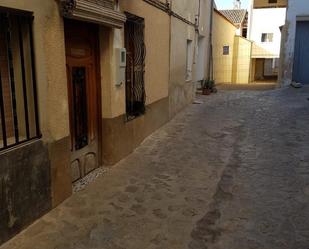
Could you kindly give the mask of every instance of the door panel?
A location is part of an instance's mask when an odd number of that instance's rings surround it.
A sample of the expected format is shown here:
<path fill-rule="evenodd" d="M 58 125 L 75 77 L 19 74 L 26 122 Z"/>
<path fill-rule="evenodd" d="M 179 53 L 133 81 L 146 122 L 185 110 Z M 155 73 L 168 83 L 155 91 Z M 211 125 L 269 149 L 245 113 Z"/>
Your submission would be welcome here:
<path fill-rule="evenodd" d="M 99 118 L 98 107 L 99 103 L 98 78 L 98 68 L 96 55 L 98 54 L 98 30 L 96 25 L 89 24 L 81 22 L 69 20 L 65 20 L 66 61 L 67 63 L 68 87 L 70 118 L 71 144 L 71 162 L 72 180 L 73 182 L 85 176 L 94 169 L 98 167 L 99 150 L 99 136 L 98 127 Z"/>
<path fill-rule="evenodd" d="M 309 36 L 309 22 L 307 21 L 303 21 L 301 22 L 297 22 L 297 25 L 295 43 L 294 58 L 293 79 L 294 81 L 299 82 L 303 84 L 309 84 L 309 72 L 308 68 L 309 52 L 309 42 L 308 44 Z"/>
<path fill-rule="evenodd" d="M 71 73 L 72 77 L 73 97 L 73 112 L 75 132 L 74 136 L 75 140 L 75 150 L 81 149 L 88 145 L 88 134 L 87 119 L 88 121 L 87 114 L 87 106 L 86 83 L 86 67 L 72 67 Z"/>

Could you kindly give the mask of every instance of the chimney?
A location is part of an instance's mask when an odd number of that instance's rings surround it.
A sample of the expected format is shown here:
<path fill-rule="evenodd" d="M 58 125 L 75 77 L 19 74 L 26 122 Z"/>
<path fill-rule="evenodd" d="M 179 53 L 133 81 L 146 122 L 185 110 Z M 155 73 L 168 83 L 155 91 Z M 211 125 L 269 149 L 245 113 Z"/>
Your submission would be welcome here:
<path fill-rule="evenodd" d="M 234 0 L 234 9 L 241 9 L 241 0 Z"/>

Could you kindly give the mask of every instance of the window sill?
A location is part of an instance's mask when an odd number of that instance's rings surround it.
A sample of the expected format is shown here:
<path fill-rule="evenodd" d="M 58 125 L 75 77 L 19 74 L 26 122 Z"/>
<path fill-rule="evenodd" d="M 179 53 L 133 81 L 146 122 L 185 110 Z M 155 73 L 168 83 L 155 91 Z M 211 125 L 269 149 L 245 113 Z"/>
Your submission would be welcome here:
<path fill-rule="evenodd" d="M 42 135 L 35 137 L 28 140 L 23 140 L 13 144 L 13 143 L 5 147 L 0 147 L 0 154 L 3 154 L 9 151 L 11 151 L 27 145 L 33 143 L 42 139 Z M 1 139 L 0 142 L 2 141 Z"/>

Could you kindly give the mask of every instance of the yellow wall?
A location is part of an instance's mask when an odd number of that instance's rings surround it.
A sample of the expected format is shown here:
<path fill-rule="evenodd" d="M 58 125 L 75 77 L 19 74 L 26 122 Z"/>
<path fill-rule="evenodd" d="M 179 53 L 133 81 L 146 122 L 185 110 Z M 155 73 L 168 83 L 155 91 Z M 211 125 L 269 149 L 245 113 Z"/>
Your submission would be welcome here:
<path fill-rule="evenodd" d="M 145 18 L 145 42 L 146 48 L 145 73 L 146 106 L 168 96 L 169 68 L 169 35 L 170 31 L 169 26 L 169 18 L 168 14 L 140 0 L 122 0 L 120 3 L 121 10 Z"/>
<path fill-rule="evenodd" d="M 145 19 L 145 43 L 146 47 L 145 70 L 145 78 L 146 106 L 168 96 L 169 68 L 169 16 L 165 13 L 142 1 L 138 0 L 120 0 L 120 7 L 121 11 L 125 11 Z M 101 26 L 100 31 L 101 70 L 102 102 L 102 118 L 114 118 L 119 116 L 125 114 L 126 110 L 125 99 L 125 85 L 119 86 L 115 86 L 116 72 L 116 58 L 115 49 L 124 47 L 124 30 L 113 29 Z"/>
<path fill-rule="evenodd" d="M 175 115 L 194 99 L 195 93 L 194 75 L 193 74 L 195 70 L 194 64 L 195 60 L 194 56 L 196 40 L 196 35 L 194 26 L 189 25 L 175 17 L 171 17 L 171 40 L 170 63 L 170 73 L 169 96 L 169 105 L 170 119 Z M 195 0 L 191 2 L 187 0 L 182 0 L 180 1 L 174 1 L 172 7 L 173 11 L 181 14 L 189 20 L 194 22 L 193 17 L 198 13 L 198 5 L 196 5 L 197 1 Z M 187 44 L 188 40 L 192 42 L 191 50 L 188 54 L 190 57 L 192 54 L 192 60 L 188 60 L 188 61 L 192 62 L 192 71 L 192 78 L 187 78 Z"/>
<path fill-rule="evenodd" d="M 288 0 L 278 0 L 277 3 L 269 3 L 269 0 L 254 0 L 254 8 L 258 8 L 273 7 L 286 7 L 287 5 Z"/>
<path fill-rule="evenodd" d="M 214 11 L 213 22 L 213 67 L 214 79 L 216 83 L 231 83 L 232 79 L 233 54 L 234 50 L 234 38 L 236 30 L 236 27 L 232 24 L 220 14 L 216 11 Z M 223 46 L 229 46 L 229 55 L 223 55 Z"/>
<path fill-rule="evenodd" d="M 67 96 L 67 82 L 65 60 L 64 33 L 63 30 L 63 20 L 60 16 L 58 5 L 56 1 L 26 0 L 28 1 L 12 0 L 1 0 L 1 6 L 34 12 L 34 40 L 35 48 L 36 74 L 38 93 L 40 124 L 44 141 L 51 141 L 58 140 L 69 135 L 68 103 Z"/>
<path fill-rule="evenodd" d="M 234 43 L 233 64 L 232 83 L 236 83 L 245 84 L 249 83 L 250 79 L 249 80 L 250 74 L 251 50 L 252 42 L 244 38 L 239 36 L 235 36 Z"/>
<path fill-rule="evenodd" d="M 115 82 L 116 66 L 116 59 L 115 48 L 123 48 L 123 30 L 112 29 L 112 28 L 101 26 L 100 29 L 100 55 L 101 77 L 101 87 L 102 109 L 102 118 L 113 118 L 121 115 L 125 113 L 125 85 L 116 86 Z"/>
<path fill-rule="evenodd" d="M 250 82 L 254 82 L 255 81 L 256 67 L 256 59 L 254 58 L 251 59 L 250 75 Z"/>
<path fill-rule="evenodd" d="M 201 0 L 172 0 L 171 7 L 174 12 L 190 21 L 194 23 L 195 21 L 195 15 L 198 14 L 199 2 Z M 202 0 L 203 2 L 206 0 Z"/>

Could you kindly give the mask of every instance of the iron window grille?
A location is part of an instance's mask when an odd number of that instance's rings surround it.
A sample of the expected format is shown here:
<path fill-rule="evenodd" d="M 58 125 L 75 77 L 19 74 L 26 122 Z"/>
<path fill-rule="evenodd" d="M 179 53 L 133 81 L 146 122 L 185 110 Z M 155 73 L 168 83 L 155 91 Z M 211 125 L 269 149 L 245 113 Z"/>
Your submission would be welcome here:
<path fill-rule="evenodd" d="M 146 100 L 145 87 L 145 80 L 144 76 L 145 72 L 145 65 L 146 47 L 144 41 L 144 19 L 140 17 L 127 13 L 126 12 L 127 20 L 125 26 L 125 45 L 127 53 L 126 78 L 126 107 L 127 119 L 130 120 L 141 115 L 145 114 L 145 104 Z"/>
<path fill-rule="evenodd" d="M 0 7 L 0 12 L 0 151 L 37 138 L 41 137 L 39 125 L 37 95 L 35 71 L 33 32 L 33 17 L 32 13 L 5 8 Z"/>

